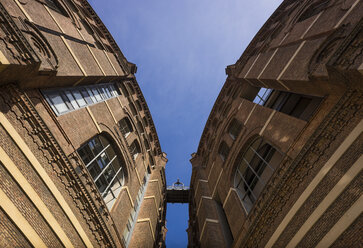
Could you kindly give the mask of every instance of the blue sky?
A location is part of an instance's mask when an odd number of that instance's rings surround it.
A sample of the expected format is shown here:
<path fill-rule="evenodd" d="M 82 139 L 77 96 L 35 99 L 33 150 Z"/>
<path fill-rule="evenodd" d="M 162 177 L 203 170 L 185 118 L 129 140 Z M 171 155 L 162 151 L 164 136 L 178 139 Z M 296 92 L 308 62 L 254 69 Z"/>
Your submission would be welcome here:
<path fill-rule="evenodd" d="M 235 63 L 258 30 L 283 0 L 125 0 L 90 0 L 90 2 L 113 36 L 127 59 L 138 66 L 137 78 L 151 112 L 158 134 L 163 152 L 167 152 L 169 161 L 166 168 L 167 184 L 171 185 L 178 178 L 189 186 L 191 171 L 190 154 L 196 151 L 205 124 L 212 107 L 226 78 L 225 71 L 226 66 Z M 188 206 L 184 204 L 168 204 L 167 211 L 167 226 L 168 230 L 166 243 L 169 248 L 187 247 L 187 234 Z"/>

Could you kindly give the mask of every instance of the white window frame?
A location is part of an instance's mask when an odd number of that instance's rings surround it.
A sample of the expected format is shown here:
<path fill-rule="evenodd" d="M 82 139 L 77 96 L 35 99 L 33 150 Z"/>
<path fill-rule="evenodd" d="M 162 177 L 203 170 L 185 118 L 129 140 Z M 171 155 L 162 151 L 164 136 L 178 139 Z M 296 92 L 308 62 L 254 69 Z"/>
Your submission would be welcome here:
<path fill-rule="evenodd" d="M 103 84 L 87 86 L 80 86 L 69 88 L 47 89 L 41 91 L 50 106 L 57 116 L 59 116 L 97 103 L 102 102 L 120 95 L 119 91 L 117 91 L 115 86 L 112 82 L 107 84 Z M 57 95 L 60 97 L 67 108 L 67 110 L 63 111 L 59 111 L 52 100 L 52 96 Z M 89 101 L 87 99 L 83 92 L 86 92 L 89 96 Z M 74 94 L 80 94 L 81 98 L 76 98 Z M 96 91 L 99 94 L 95 94 Z M 88 102 L 92 101 L 92 103 Z"/>

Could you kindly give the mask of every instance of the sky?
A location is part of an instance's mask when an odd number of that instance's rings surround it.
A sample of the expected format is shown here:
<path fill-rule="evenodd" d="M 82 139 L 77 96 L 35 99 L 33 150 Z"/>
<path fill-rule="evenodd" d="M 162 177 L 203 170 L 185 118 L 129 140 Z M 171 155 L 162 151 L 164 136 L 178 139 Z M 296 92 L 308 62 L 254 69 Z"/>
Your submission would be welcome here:
<path fill-rule="evenodd" d="M 200 138 L 212 107 L 226 79 L 225 70 L 226 66 L 235 63 L 251 40 L 264 23 L 283 0 L 125 0 L 88 0 L 113 36 L 127 59 L 138 66 L 136 77 L 150 110 L 158 135 L 162 150 L 167 153 L 168 162 L 166 166 L 167 185 L 171 185 L 178 177 L 185 185 L 189 187 L 191 172 L 190 155 L 197 150 Z M 188 204 L 167 204 L 167 227 L 166 246 L 172 248 L 187 247 Z"/>

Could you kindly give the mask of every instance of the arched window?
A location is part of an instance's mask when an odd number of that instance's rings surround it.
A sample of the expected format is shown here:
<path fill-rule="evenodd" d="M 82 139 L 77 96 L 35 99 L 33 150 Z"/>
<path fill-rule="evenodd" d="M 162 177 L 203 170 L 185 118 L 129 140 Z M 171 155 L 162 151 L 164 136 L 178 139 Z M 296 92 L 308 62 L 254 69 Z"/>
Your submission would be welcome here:
<path fill-rule="evenodd" d="M 143 120 L 142 118 L 144 126 L 147 127 L 148 126 L 148 122 L 146 118 L 147 117 L 143 117 Z"/>
<path fill-rule="evenodd" d="M 105 201 L 109 210 L 119 194 L 125 179 L 124 171 L 125 165 L 124 159 L 120 156 L 122 155 L 117 154 L 116 150 L 109 140 L 102 134 L 95 137 L 90 140 L 84 145 L 77 150 L 93 179 L 98 189 Z"/>
<path fill-rule="evenodd" d="M 135 103 L 138 111 L 142 111 L 143 108 L 142 107 L 139 100 L 136 100 Z"/>
<path fill-rule="evenodd" d="M 133 127 L 128 117 L 124 117 L 123 119 L 119 121 L 119 127 L 121 132 L 125 137 L 130 133 L 133 131 Z"/>
<path fill-rule="evenodd" d="M 139 142 L 136 139 L 131 143 L 130 148 L 130 152 L 135 160 L 135 158 L 136 158 L 139 153 L 141 153 L 141 150 Z"/>
<path fill-rule="evenodd" d="M 153 156 L 150 151 L 148 153 L 150 165 L 152 166 L 152 169 L 155 165 L 155 162 Z"/>
<path fill-rule="evenodd" d="M 221 103 L 218 108 L 218 112 L 222 111 L 222 109 L 223 109 L 225 105 L 225 101 Z"/>
<path fill-rule="evenodd" d="M 246 211 L 249 212 L 269 179 L 281 161 L 283 156 L 280 152 L 260 137 L 258 137 L 252 141 L 246 151 L 239 155 L 235 164 L 237 168 L 236 169 L 234 181 L 234 186 L 237 190 Z"/>
<path fill-rule="evenodd" d="M 216 127 L 218 120 L 216 117 L 213 119 L 211 126 L 212 124 L 212 127 Z"/>
<path fill-rule="evenodd" d="M 144 130 L 141 122 L 139 121 L 137 121 L 137 127 L 140 134 L 145 132 L 144 131 Z"/>
<path fill-rule="evenodd" d="M 223 141 L 222 141 L 219 147 L 218 152 L 223 162 L 224 161 L 227 159 L 229 153 L 229 149 L 230 149 L 228 145 Z"/>
<path fill-rule="evenodd" d="M 231 106 L 229 103 L 225 108 L 222 115 L 224 116 L 222 117 L 226 117 L 228 114 L 231 108 Z"/>
<path fill-rule="evenodd" d="M 126 97 L 130 96 L 129 95 L 129 93 L 124 84 L 125 83 L 121 83 L 120 87 L 121 85 L 121 90 L 122 92 L 125 96 Z"/>
<path fill-rule="evenodd" d="M 143 135 L 144 143 L 146 150 L 149 150 L 150 149 L 150 145 L 148 140 L 147 139 L 145 135 Z"/>
<path fill-rule="evenodd" d="M 301 22 L 309 18 L 318 14 L 325 9 L 328 5 L 330 1 L 329 0 L 326 0 L 322 1 L 317 1 L 309 6 L 306 10 L 302 13 L 297 21 L 297 22 Z"/>
<path fill-rule="evenodd" d="M 137 112 L 135 107 L 133 103 L 131 101 L 129 104 L 129 107 L 131 111 L 134 116 L 137 115 Z"/>
<path fill-rule="evenodd" d="M 132 84 L 130 83 L 131 82 L 127 83 L 127 85 L 131 93 L 131 94 L 135 94 L 135 90 Z"/>
<path fill-rule="evenodd" d="M 228 128 L 228 132 L 232 139 L 235 140 L 238 136 L 242 128 L 242 124 L 238 121 L 239 120 L 233 119 L 230 124 Z"/>

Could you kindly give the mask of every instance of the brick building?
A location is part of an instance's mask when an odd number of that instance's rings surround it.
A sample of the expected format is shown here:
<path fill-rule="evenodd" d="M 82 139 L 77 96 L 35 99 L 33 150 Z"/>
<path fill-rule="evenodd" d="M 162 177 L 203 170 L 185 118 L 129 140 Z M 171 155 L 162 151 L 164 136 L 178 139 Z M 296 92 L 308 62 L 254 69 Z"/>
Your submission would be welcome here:
<path fill-rule="evenodd" d="M 237 62 L 226 68 L 227 79 L 212 109 L 201 138 L 197 152 L 191 158 L 192 168 L 190 205 L 189 212 L 190 216 L 188 232 L 190 247 L 360 247 L 362 243 L 363 177 L 362 173 L 363 127 L 362 115 L 363 91 L 363 0 L 305 0 L 301 1 L 285 0 L 265 23 Z"/>
<path fill-rule="evenodd" d="M 1 0 L 0 7 L 0 247 L 164 247 L 166 202 L 165 197 L 165 174 L 166 154 L 162 152 L 150 112 L 135 77 L 136 66 L 126 60 L 113 38 L 87 1 L 83 0 Z"/>

